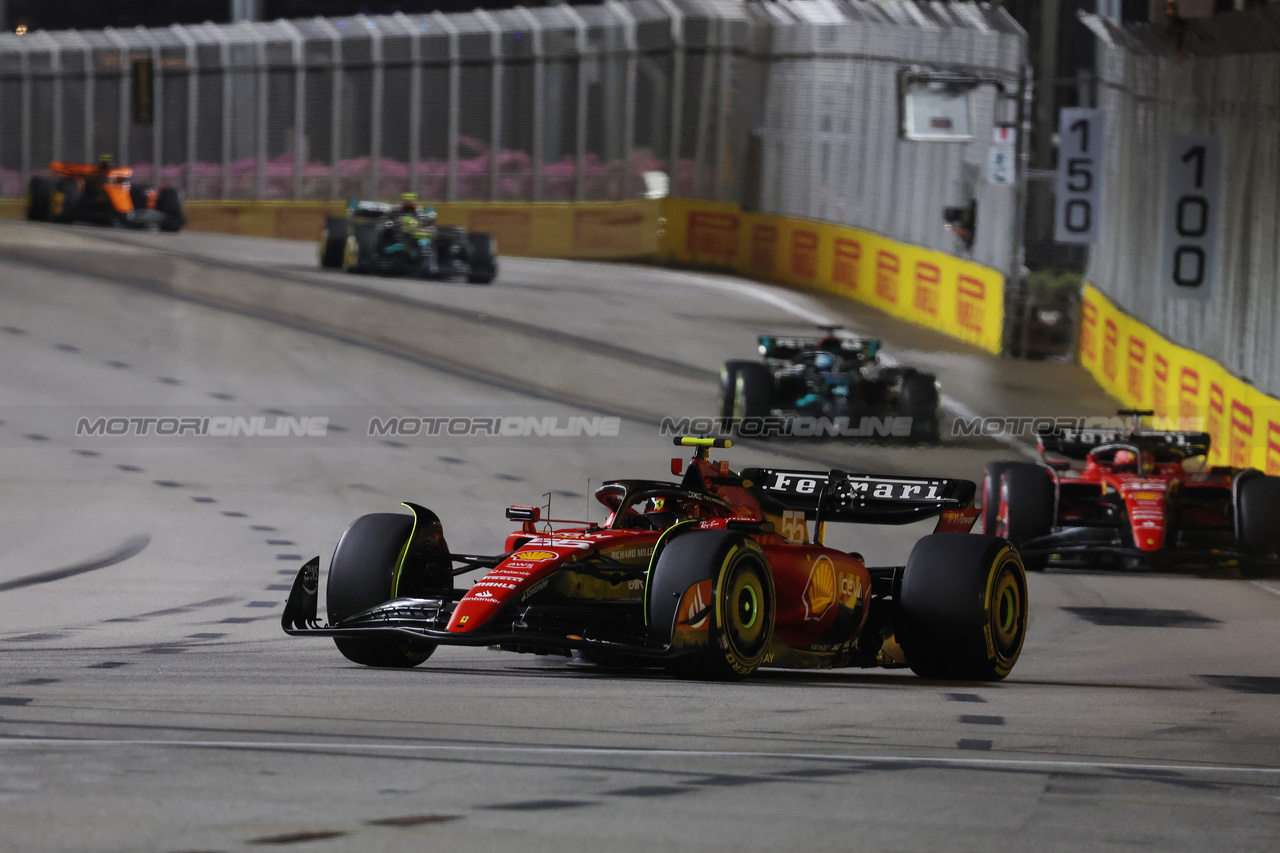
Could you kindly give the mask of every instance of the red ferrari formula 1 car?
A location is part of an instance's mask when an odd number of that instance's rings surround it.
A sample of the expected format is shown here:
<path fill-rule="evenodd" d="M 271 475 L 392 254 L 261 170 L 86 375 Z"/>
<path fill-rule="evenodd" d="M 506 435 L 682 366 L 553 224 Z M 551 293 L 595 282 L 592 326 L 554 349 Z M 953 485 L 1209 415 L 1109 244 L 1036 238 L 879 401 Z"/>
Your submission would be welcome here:
<path fill-rule="evenodd" d="M 1057 430 L 1038 435 L 1043 463 L 1003 462 L 988 464 L 984 481 L 984 528 L 1016 544 L 1029 570 L 1042 569 L 1049 565 L 1150 569 L 1234 564 L 1244 573 L 1272 571 L 1280 553 L 1280 477 L 1268 476 L 1255 469 L 1204 466 L 1211 445 L 1208 433 L 1141 429 L 1141 418 L 1153 415 L 1152 411 L 1120 410 L 1132 420 L 1129 429 Z"/>
<path fill-rule="evenodd" d="M 1001 679 L 1011 671 L 1023 646 L 1028 608 L 1026 577 L 1018 552 L 1003 538 L 967 533 L 977 519 L 971 481 L 774 469 L 731 471 L 727 463 L 708 460 L 709 447 L 730 447 L 727 440 L 685 437 L 675 443 L 697 448 L 687 469 L 675 458 L 672 473 L 684 472 L 681 482 L 629 480 L 607 481 L 595 494 L 610 512 L 603 526 L 578 521 L 554 530 L 535 507 L 510 507 L 506 517 L 521 522 L 497 557 L 451 554 L 436 513 L 405 503 L 412 513 L 363 515 L 346 530 L 333 553 L 327 588 L 328 625 L 317 621 L 319 557 L 304 565 L 294 581 L 281 622 L 287 634 L 333 637 L 341 654 L 369 666 L 408 667 L 423 663 L 439 645 L 496 646 L 505 651 L 582 656 L 592 661 L 631 665 L 666 665 L 680 674 L 709 679 L 742 679 L 762 666 L 803 668 L 909 666 L 920 676 L 974 680 Z M 917 541 L 904 567 L 867 568 L 861 555 L 823 546 L 825 525 L 835 522 L 899 524 L 938 516 L 937 532 Z M 481 567 L 489 571 L 467 589 L 454 589 L 453 578 Z"/>

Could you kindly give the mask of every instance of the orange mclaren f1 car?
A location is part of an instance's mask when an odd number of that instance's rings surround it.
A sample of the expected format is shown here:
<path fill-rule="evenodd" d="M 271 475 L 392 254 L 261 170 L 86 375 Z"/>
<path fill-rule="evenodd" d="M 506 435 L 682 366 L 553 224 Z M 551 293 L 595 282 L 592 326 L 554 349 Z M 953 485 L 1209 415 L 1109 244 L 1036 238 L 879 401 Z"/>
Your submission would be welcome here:
<path fill-rule="evenodd" d="M 132 183 L 132 168 L 113 166 L 109 157 L 104 157 L 96 164 L 50 163 L 51 177 L 34 176 L 29 183 L 27 217 L 31 221 L 78 222 L 139 228 L 158 227 L 161 231 L 178 232 L 185 223 L 182 196 L 176 188 L 167 186 L 156 188 Z"/>

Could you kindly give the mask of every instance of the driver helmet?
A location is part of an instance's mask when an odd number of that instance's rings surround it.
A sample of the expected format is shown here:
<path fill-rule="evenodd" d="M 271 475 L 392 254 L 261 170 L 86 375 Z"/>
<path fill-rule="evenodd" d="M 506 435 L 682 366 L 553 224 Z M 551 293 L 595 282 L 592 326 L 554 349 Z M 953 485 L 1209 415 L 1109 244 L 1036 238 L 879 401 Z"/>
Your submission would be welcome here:
<path fill-rule="evenodd" d="M 1118 469 L 1122 469 L 1126 468 L 1136 471 L 1138 459 L 1136 454 L 1130 450 L 1117 450 L 1113 458 L 1112 463 L 1113 468 Z"/>
<path fill-rule="evenodd" d="M 99 154 L 97 165 L 99 170 L 104 173 L 110 171 L 113 167 L 114 162 L 112 154 Z"/>
<path fill-rule="evenodd" d="M 417 194 L 412 192 L 406 192 L 401 194 L 401 212 L 407 214 L 411 213 L 416 215 L 418 198 Z"/>
<path fill-rule="evenodd" d="M 833 372 L 835 368 L 836 356 L 830 352 L 820 350 L 813 354 L 812 364 L 815 370 L 820 373 L 828 374 Z"/>

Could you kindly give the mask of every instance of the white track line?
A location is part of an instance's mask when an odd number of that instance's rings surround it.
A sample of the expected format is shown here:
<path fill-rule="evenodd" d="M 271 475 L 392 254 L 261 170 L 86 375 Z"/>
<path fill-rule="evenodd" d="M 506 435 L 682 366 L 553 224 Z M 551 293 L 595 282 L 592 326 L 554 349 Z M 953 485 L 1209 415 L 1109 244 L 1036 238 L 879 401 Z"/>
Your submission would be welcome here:
<path fill-rule="evenodd" d="M 671 277 L 680 277 L 694 285 L 728 292 L 765 302 L 813 325 L 842 325 L 845 321 L 828 313 L 820 313 L 795 303 L 791 295 L 765 285 L 752 282 L 722 279 L 685 272 L 671 272 Z M 1039 461 L 1039 454 L 1035 449 L 1003 428 L 999 433 L 985 435 L 1033 460 Z M 979 415 L 963 403 L 947 394 L 939 394 L 940 405 L 958 418 L 966 420 L 979 419 Z M 902 363 L 891 355 L 881 354 L 881 361 L 888 367 L 899 367 Z"/>
<path fill-rule="evenodd" d="M 1073 760 L 933 757 L 860 754 L 821 754 L 772 752 L 557 746 L 516 746 L 456 744 L 408 744 L 266 741 L 208 741 L 141 739 L 9 738 L 0 738 L 0 748 L 49 747 L 94 748 L 130 747 L 163 747 L 185 749 L 278 750 L 349 750 L 397 752 L 489 753 L 629 756 L 639 758 L 732 758 L 867 763 L 985 768 L 1023 768 L 1049 771 L 1074 769 L 1171 772 L 1203 774 L 1253 774 L 1280 777 L 1280 767 L 1135 763 Z"/>

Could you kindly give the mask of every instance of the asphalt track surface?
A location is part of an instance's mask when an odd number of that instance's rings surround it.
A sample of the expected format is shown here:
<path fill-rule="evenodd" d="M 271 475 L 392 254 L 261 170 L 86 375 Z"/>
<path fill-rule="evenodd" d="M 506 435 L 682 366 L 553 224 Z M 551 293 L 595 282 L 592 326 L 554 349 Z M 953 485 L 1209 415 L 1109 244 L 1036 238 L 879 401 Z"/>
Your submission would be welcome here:
<path fill-rule="evenodd" d="M 1048 573 L 1031 577 L 1031 635 L 1013 676 L 998 684 L 931 683 L 904 671 L 762 672 L 745 684 L 702 684 L 479 649 L 442 649 L 418 670 L 380 671 L 349 665 L 327 641 L 285 638 L 278 621 L 288 583 L 303 560 L 329 552 L 349 520 L 411 499 L 436 509 L 454 551 L 500 551 L 506 504 L 553 501 L 557 515 L 584 513 L 588 489 L 608 477 L 665 477 L 674 450 L 658 430 L 662 417 L 713 413 L 719 362 L 753 355 L 755 335 L 832 319 L 886 338 L 889 356 L 937 370 L 953 411 L 995 415 L 1106 414 L 1112 404 L 1074 366 L 1006 362 L 858 308 L 726 277 L 635 267 L 508 259 L 492 287 L 357 278 L 316 270 L 310 245 L 205 235 L 156 235 L 0 224 L 0 851 L 479 850 L 1276 850 L 1280 827 L 1280 583 L 1229 578 Z M 765 463 L 979 477 L 984 461 L 1022 453 L 1007 440 L 953 439 L 936 448 L 769 441 L 727 451 L 734 465 Z M 327 416 L 326 438 L 76 437 L 77 419 L 102 413 L 135 416 Z M 386 415 L 620 417 L 615 438 L 368 437 L 367 421 Z M 875 561 L 901 561 L 920 529 L 854 530 L 856 544 Z"/>

